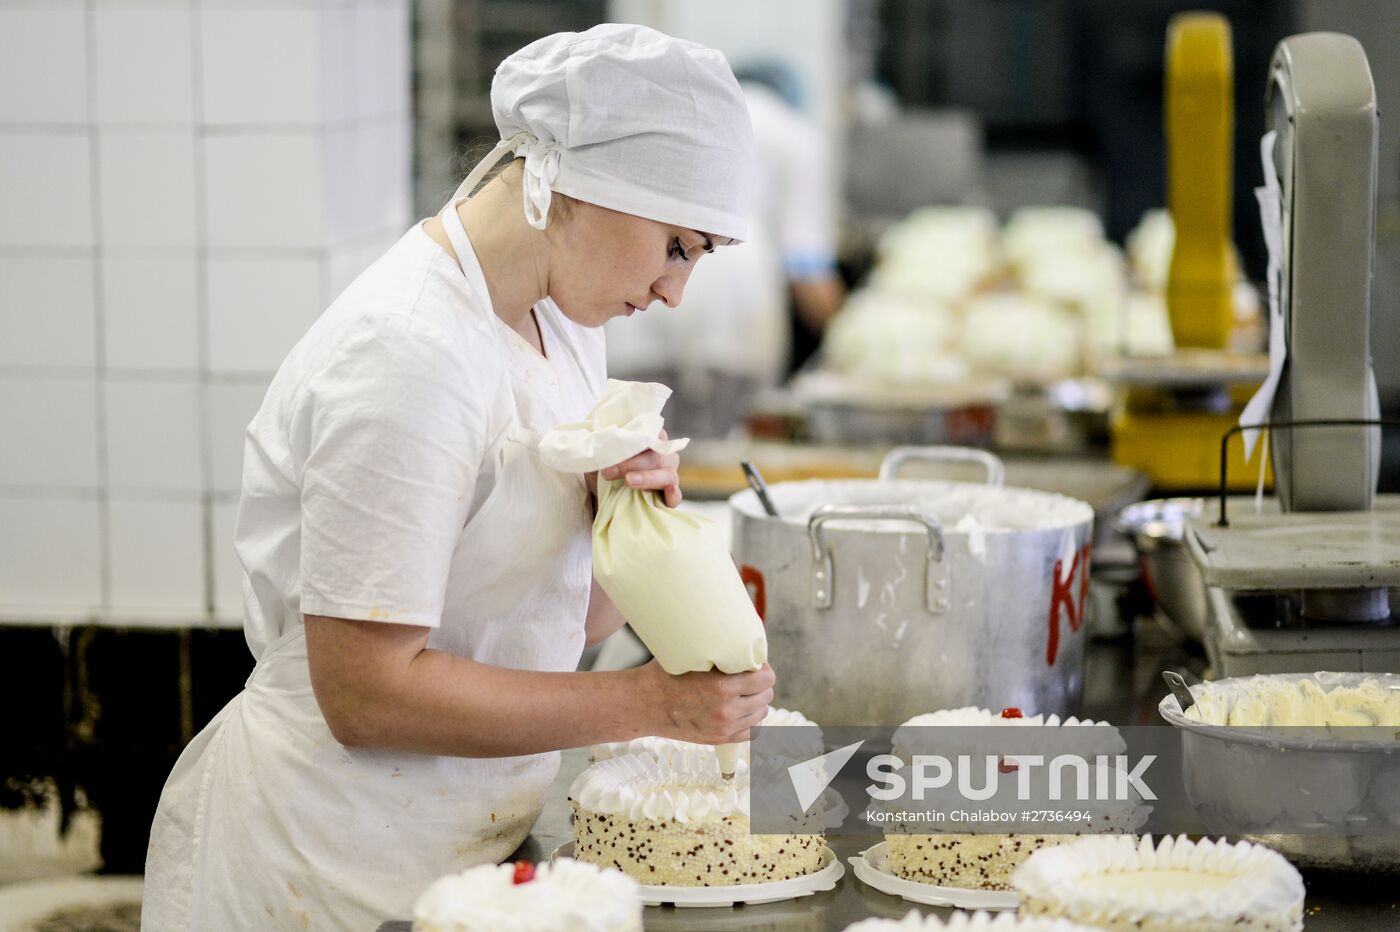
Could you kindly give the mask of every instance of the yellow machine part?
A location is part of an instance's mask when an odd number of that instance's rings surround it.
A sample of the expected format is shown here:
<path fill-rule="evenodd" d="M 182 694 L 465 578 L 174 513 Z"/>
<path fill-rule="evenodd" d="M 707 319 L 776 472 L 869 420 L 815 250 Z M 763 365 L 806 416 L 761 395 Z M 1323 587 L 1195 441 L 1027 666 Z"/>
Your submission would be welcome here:
<path fill-rule="evenodd" d="M 1163 492 L 1200 491 L 1218 488 L 1220 478 L 1220 442 L 1223 435 L 1237 425 L 1245 403 L 1255 390 L 1255 386 L 1245 385 L 1231 391 L 1231 408 L 1219 413 L 1178 410 L 1172 407 L 1169 396 L 1146 389 L 1134 389 L 1114 413 L 1111 428 L 1112 458 L 1116 463 L 1141 470 L 1151 477 L 1154 488 Z M 1228 453 L 1228 488 L 1233 491 L 1254 491 L 1258 481 L 1259 459 L 1264 448 L 1262 443 L 1256 445 L 1253 461 L 1246 463 L 1242 438 L 1237 435 L 1230 439 Z M 1265 462 L 1265 488 L 1272 488 L 1272 471 Z"/>
<path fill-rule="evenodd" d="M 1166 51 L 1165 124 L 1168 204 L 1177 230 L 1166 295 L 1173 336 L 1178 348 L 1224 349 L 1234 323 L 1231 293 L 1239 274 L 1231 237 L 1232 156 L 1234 123 L 1232 40 L 1228 19 L 1216 13 L 1199 12 L 1176 15 L 1169 24 Z M 1145 471 L 1162 492 L 1212 490 L 1220 482 L 1220 438 L 1234 425 L 1257 385 L 1233 385 L 1230 410 L 1218 413 L 1193 410 L 1178 402 L 1169 388 L 1130 387 L 1111 424 L 1113 461 Z M 1232 438 L 1228 460 L 1229 487 L 1234 491 L 1252 490 L 1258 482 L 1259 451 L 1252 466 L 1244 462 L 1242 441 Z"/>
<path fill-rule="evenodd" d="M 1177 232 L 1167 287 L 1167 302 L 1172 331 L 1178 347 L 1224 348 L 1232 326 L 1231 288 L 1237 275 L 1231 244 L 1232 144 L 1234 127 L 1232 42 L 1229 21 L 1217 13 L 1195 12 L 1176 15 L 1169 23 L 1166 56 L 1165 124 L 1168 202 Z"/>

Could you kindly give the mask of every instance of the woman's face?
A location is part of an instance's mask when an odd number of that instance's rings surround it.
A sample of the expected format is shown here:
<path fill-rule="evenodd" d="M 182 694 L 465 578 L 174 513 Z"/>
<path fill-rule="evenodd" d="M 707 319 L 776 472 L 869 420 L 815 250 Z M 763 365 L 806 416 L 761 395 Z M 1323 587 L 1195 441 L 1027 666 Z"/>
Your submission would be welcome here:
<path fill-rule="evenodd" d="M 550 267 L 550 295 L 568 318 L 583 326 L 598 327 L 614 317 L 629 316 L 659 300 L 669 307 L 678 306 L 694 264 L 705 254 L 706 236 L 697 232 L 578 201 L 572 201 L 554 239 Z M 676 250 L 675 239 L 679 238 L 681 250 Z"/>

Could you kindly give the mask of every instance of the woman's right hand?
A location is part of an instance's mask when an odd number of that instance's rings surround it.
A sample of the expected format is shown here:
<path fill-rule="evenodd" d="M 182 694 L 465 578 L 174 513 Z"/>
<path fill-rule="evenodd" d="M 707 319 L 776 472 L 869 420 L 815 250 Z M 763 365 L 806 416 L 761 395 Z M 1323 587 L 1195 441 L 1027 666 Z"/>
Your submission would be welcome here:
<path fill-rule="evenodd" d="M 757 671 L 729 674 L 713 671 L 668 675 L 655 659 L 635 671 L 639 681 L 636 710 L 642 713 L 643 733 L 698 743 L 715 745 L 748 740 L 750 728 L 761 723 L 773 698 L 774 673 L 767 663 Z"/>

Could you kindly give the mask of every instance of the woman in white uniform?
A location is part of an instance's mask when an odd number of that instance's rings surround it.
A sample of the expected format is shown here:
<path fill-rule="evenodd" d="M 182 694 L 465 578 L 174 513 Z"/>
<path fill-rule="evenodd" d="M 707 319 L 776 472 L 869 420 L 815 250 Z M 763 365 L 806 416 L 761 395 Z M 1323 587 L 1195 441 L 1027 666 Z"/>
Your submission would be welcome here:
<path fill-rule="evenodd" d="M 545 430 L 584 418 L 605 385 L 602 323 L 661 301 L 674 308 L 697 259 L 718 244 L 744 238 L 753 168 L 752 140 L 742 96 L 722 55 L 639 27 L 610 25 L 542 39 L 505 60 L 493 81 L 492 103 L 502 140 L 438 217 L 416 226 L 335 301 L 284 361 L 248 431 L 236 547 L 245 570 L 245 629 L 257 664 L 245 687 L 186 748 L 163 790 L 148 849 L 143 929 L 372 928 L 383 919 L 408 915 L 414 898 L 439 874 L 506 858 L 528 835 L 559 765 L 558 749 L 654 734 L 712 743 L 743 740 L 771 701 L 773 673 L 667 675 L 656 665 L 609 673 L 573 673 L 585 645 L 611 634 L 623 621 L 591 577 L 590 534 L 595 479 L 554 472 L 540 462 L 536 447 Z M 678 503 L 677 458 L 648 452 L 603 472 Z M 471 197 L 488 168 L 512 152 L 517 158 Z"/>

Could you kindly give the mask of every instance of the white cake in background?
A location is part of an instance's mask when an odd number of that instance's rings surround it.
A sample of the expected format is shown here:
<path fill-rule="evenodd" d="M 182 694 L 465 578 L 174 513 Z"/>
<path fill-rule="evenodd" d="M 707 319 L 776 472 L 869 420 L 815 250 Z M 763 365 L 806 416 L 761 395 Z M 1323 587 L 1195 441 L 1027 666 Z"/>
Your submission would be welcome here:
<path fill-rule="evenodd" d="M 1031 261 L 1019 269 L 1019 278 L 1023 289 L 1028 293 L 1088 314 L 1120 305 L 1128 289 L 1124 260 L 1120 251 L 1111 244 L 1103 243 L 1096 247 L 1061 256 L 1055 255 Z"/>
<path fill-rule="evenodd" d="M 1017 377 L 1058 378 L 1076 374 L 1081 369 L 1083 359 L 1080 321 L 1075 314 L 1047 299 L 1016 293 L 984 295 L 969 302 L 965 305 L 959 341 L 963 356 L 977 371 Z"/>
<path fill-rule="evenodd" d="M 830 321 L 823 339 L 823 352 L 829 366 L 842 373 L 874 379 L 903 382 L 949 382 L 967 377 L 970 368 L 956 354 L 958 322 L 946 305 L 936 302 L 915 303 L 908 298 L 883 290 L 867 288 L 852 294 L 838 314 Z"/>
<path fill-rule="evenodd" d="M 1174 222 L 1169 210 L 1162 208 L 1145 211 L 1139 223 L 1127 236 L 1126 245 L 1130 263 L 1134 276 L 1141 287 L 1160 294 L 1165 291 L 1175 244 L 1175 233 Z"/>
<path fill-rule="evenodd" d="M 713 753 L 712 746 L 656 736 L 647 736 L 624 742 L 614 742 L 595 745 L 589 751 L 589 762 L 596 762 L 630 754 L 645 753 L 668 759 L 677 754 Z M 809 728 L 778 736 L 785 751 L 791 746 L 792 754 L 787 755 L 798 761 L 824 753 L 820 733 L 813 722 L 799 712 L 770 707 L 760 727 L 809 726 Z M 747 766 L 750 759 L 750 744 L 744 741 L 741 745 L 740 761 Z"/>
<path fill-rule="evenodd" d="M 936 915 L 923 916 L 912 910 L 901 919 L 871 918 L 847 926 L 844 932 L 938 932 L 943 929 L 952 932 L 1039 932 L 1093 932 L 1092 928 L 1060 919 L 1020 916 L 1012 912 L 991 913 L 980 911 L 974 913 L 956 912 L 945 921 Z"/>
<path fill-rule="evenodd" d="M 1175 346 L 1165 297 L 1160 294 L 1136 291 L 1128 294 L 1124 302 L 1117 307 L 1087 312 L 1085 319 L 1092 348 L 1100 356 L 1122 355 L 1137 356 L 1164 356 L 1173 353 Z"/>
<path fill-rule="evenodd" d="M 561 858 L 534 868 L 523 864 L 484 865 L 438 879 L 421 895 L 414 907 L 413 932 L 642 932 L 642 902 L 637 883 L 617 870 L 604 869 L 571 859 Z"/>
<path fill-rule="evenodd" d="M 727 781 L 720 774 L 713 752 L 699 753 L 678 753 L 664 759 L 645 753 L 617 757 L 595 763 L 578 776 L 568 792 L 574 811 L 574 857 L 585 862 L 614 867 L 648 885 L 722 886 L 787 880 L 813 873 L 821 867 L 822 834 L 752 835 L 749 816 L 749 772 L 746 768 Z"/>
<path fill-rule="evenodd" d="M 1155 846 L 1151 837 L 1086 837 L 1036 854 L 1014 872 L 1013 884 L 1022 897 L 1023 914 L 1066 918 L 1103 929 L 1151 932 L 1210 932 L 1222 929 L 1268 932 L 1290 932 L 1303 929 L 1304 884 L 1297 870 L 1277 852 L 1259 845 L 1209 840 L 1194 842 L 1184 836 L 1162 838 Z"/>
<path fill-rule="evenodd" d="M 1034 264 L 1101 249 L 1107 242 L 1101 221 L 1094 212 L 1081 208 L 1062 206 L 1031 206 L 1021 208 L 1013 213 L 1001 233 L 1001 249 L 1010 265 L 1019 271 Z"/>
<path fill-rule="evenodd" d="M 900 831 L 886 833 L 886 868 L 897 877 L 940 886 L 997 890 L 1011 890 L 1011 872 L 1038 850 L 1072 841 L 1083 836 L 1068 832 L 1052 834 L 918 834 Z M 893 753 L 907 762 L 914 753 L 976 753 L 976 741 L 950 750 L 947 738 L 940 738 L 940 748 L 919 747 L 919 728 L 957 726 L 1070 728 L 1076 731 L 1063 737 L 1040 731 L 1022 753 L 1040 753 L 1047 756 L 1071 748 L 1082 755 L 1122 754 L 1126 746 L 1119 732 L 1107 723 L 1072 717 L 1061 720 L 1057 714 L 1025 716 L 1013 708 L 999 712 L 975 707 L 964 707 L 919 715 L 904 723 L 893 735 Z M 1137 828 L 1138 812 L 1135 803 L 1097 803 L 1078 807 L 1095 813 L 1082 831 L 1132 832 Z"/>
<path fill-rule="evenodd" d="M 1000 259 L 997 244 L 997 223 L 995 215 L 986 208 L 952 207 L 929 207 L 918 210 L 888 230 L 881 238 L 877 248 L 877 262 L 871 276 L 871 285 L 879 291 L 927 303 L 957 302 L 984 286 L 995 275 Z"/>

